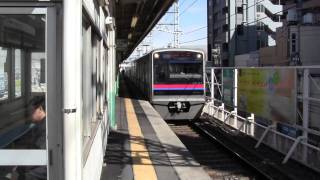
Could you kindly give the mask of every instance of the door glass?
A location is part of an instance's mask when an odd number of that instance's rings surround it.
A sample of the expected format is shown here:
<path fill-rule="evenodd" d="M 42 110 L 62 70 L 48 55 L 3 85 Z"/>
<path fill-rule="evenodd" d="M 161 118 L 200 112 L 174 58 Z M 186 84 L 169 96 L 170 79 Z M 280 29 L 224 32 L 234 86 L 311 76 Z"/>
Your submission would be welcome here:
<path fill-rule="evenodd" d="M 0 155 L 0 179 L 5 177 L 9 178 L 18 173 L 20 179 L 46 179 L 47 174 L 46 165 L 46 146 L 47 142 L 46 133 L 46 70 L 46 52 L 45 50 L 46 16 L 36 14 L 22 15 L 5 14 L 7 15 L 0 15 L 0 149 L 10 154 L 6 156 Z"/>

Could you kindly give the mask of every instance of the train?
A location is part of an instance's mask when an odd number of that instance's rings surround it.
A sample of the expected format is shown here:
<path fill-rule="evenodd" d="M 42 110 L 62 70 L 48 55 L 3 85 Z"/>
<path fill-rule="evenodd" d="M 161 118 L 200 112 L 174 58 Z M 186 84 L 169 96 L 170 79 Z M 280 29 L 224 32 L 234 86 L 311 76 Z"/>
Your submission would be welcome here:
<path fill-rule="evenodd" d="M 139 89 L 139 90 L 159 113 L 164 120 L 193 120 L 199 117 L 205 102 L 205 56 L 204 51 L 192 49 L 169 48 L 167 49 L 160 49 L 154 50 L 139 58 L 131 62 L 130 68 L 126 68 L 124 73 L 126 78 L 135 86 Z"/>

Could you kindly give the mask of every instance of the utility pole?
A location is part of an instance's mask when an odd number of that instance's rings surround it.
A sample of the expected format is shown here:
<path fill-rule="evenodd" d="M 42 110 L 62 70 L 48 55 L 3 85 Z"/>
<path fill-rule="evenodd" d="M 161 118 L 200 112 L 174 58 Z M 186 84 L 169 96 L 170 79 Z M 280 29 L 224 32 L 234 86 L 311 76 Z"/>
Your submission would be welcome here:
<path fill-rule="evenodd" d="M 179 0 L 176 0 L 174 3 L 174 33 L 173 31 L 174 35 L 174 42 L 173 46 L 176 48 L 179 48 L 180 44 L 180 37 L 179 22 Z"/>
<path fill-rule="evenodd" d="M 152 35 L 155 30 L 168 33 L 171 34 L 173 34 L 173 39 L 174 39 L 173 43 L 173 47 L 175 48 L 179 48 L 180 46 L 180 37 L 181 33 L 179 25 L 179 0 L 175 0 L 174 4 L 173 5 L 173 10 L 172 12 L 168 12 L 165 14 L 172 14 L 174 15 L 174 19 L 173 23 L 160 23 L 155 26 L 155 27 L 145 38 L 139 45 L 135 50 L 136 56 L 135 58 L 137 58 L 141 57 L 143 53 L 146 53 L 149 51 L 150 46 L 152 51 Z M 173 32 L 172 29 L 172 25 L 173 27 Z M 143 51 L 144 48 L 144 52 Z"/>
<path fill-rule="evenodd" d="M 164 32 L 171 34 L 173 34 L 173 39 L 174 39 L 173 43 L 173 47 L 175 48 L 179 48 L 180 46 L 180 37 L 181 33 L 179 23 L 179 0 L 176 0 L 173 5 L 173 12 L 167 12 L 167 14 L 172 14 L 174 15 L 174 19 L 173 23 L 160 23 L 155 27 L 155 31 L 156 30 Z M 173 25 L 173 31 L 168 29 L 169 29 L 170 25 L 172 27 Z"/>

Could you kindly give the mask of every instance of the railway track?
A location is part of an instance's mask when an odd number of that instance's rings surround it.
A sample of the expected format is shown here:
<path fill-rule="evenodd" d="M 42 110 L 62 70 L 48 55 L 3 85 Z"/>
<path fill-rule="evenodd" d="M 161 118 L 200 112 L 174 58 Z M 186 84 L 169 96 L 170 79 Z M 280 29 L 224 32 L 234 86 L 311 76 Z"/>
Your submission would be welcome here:
<path fill-rule="evenodd" d="M 263 179 L 267 179 L 243 162 L 237 158 L 223 147 L 217 142 L 213 141 L 202 133 L 200 130 L 195 127 L 195 125 L 187 121 L 182 122 L 167 122 L 171 128 L 177 135 L 191 153 L 196 160 L 202 165 L 205 171 L 209 174 L 212 179 L 235 179 L 244 180 Z"/>
<path fill-rule="evenodd" d="M 191 153 L 196 160 L 202 165 L 205 171 L 209 174 L 212 179 L 242 180 L 267 179 L 271 179 L 263 174 L 253 167 L 250 166 L 240 158 L 235 155 L 237 153 L 228 150 L 218 142 L 213 140 L 195 124 L 188 121 L 178 122 L 169 121 L 168 124 L 171 128 L 177 135 Z"/>

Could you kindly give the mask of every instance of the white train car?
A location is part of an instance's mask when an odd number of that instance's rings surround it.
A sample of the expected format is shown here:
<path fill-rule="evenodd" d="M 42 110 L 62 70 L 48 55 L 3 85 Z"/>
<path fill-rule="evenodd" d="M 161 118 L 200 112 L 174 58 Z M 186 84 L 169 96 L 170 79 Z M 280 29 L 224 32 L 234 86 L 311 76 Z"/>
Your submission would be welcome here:
<path fill-rule="evenodd" d="M 127 76 L 150 102 L 165 120 L 193 120 L 199 117 L 200 114 L 205 102 L 205 83 L 204 76 L 205 70 L 205 55 L 201 50 L 173 48 L 163 49 L 154 50 L 142 57 L 137 59 L 132 62 L 133 66 L 126 72 Z"/>

